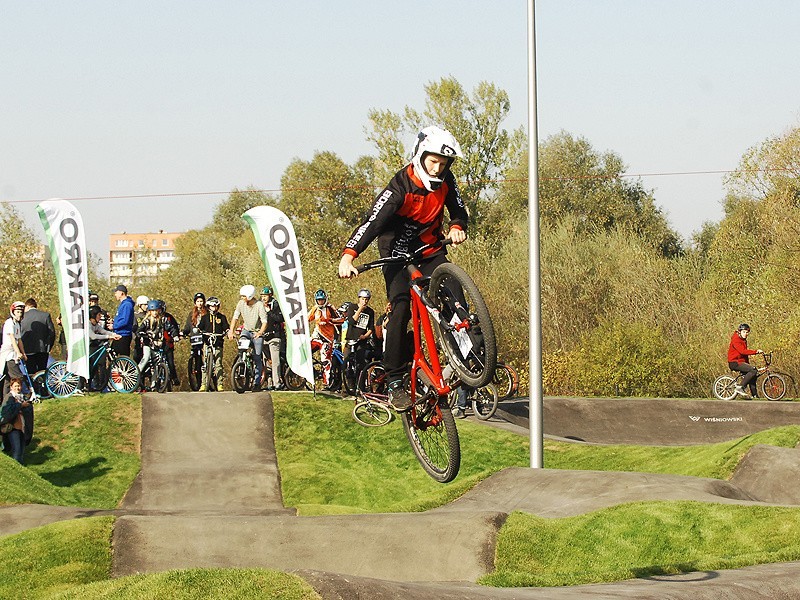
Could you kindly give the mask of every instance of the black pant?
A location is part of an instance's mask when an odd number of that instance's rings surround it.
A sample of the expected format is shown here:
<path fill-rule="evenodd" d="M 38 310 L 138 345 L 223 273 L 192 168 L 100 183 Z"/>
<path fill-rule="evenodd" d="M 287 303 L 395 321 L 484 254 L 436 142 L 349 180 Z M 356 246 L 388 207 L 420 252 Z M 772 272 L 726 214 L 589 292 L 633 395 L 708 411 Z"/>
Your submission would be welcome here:
<path fill-rule="evenodd" d="M 384 277 L 386 282 L 387 296 L 392 305 L 392 309 L 386 329 L 386 345 L 383 358 L 387 376 L 387 381 L 394 381 L 400 378 L 406 373 L 409 357 L 413 352 L 413 340 L 409 348 L 409 337 L 406 333 L 411 316 L 410 301 L 410 277 L 405 267 L 399 266 L 389 266 L 384 268 Z M 439 253 L 423 261 L 419 265 L 420 270 L 424 276 L 430 276 L 436 267 L 448 261 L 444 253 Z"/>
<path fill-rule="evenodd" d="M 126 335 L 117 340 L 112 340 L 111 345 L 112 349 L 119 355 L 126 356 L 130 356 L 131 351 L 131 347 L 132 335 Z"/>
<path fill-rule="evenodd" d="M 733 371 L 744 373 L 741 383 L 742 389 L 749 385 L 750 389 L 751 395 L 756 396 L 756 379 L 758 375 L 758 371 L 756 367 L 745 362 L 739 363 L 733 362 L 729 362 L 729 368 Z"/>
<path fill-rule="evenodd" d="M 49 354 L 46 352 L 39 352 L 35 353 L 28 353 L 25 364 L 29 375 L 32 375 L 47 368 Z"/>

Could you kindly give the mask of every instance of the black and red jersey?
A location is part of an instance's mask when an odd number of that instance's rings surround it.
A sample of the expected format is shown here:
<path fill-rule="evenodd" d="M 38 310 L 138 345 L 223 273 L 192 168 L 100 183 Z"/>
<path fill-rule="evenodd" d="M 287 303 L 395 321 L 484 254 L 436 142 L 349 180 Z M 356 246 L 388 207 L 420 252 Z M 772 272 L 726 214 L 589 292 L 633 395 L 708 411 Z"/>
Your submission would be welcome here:
<path fill-rule="evenodd" d="M 413 251 L 421 246 L 444 239 L 442 229 L 444 207 L 447 207 L 451 227 L 459 228 L 466 231 L 468 218 L 466 207 L 461 197 L 452 172 L 448 171 L 440 188 L 432 192 L 427 190 L 414 172 L 413 167 L 410 163 L 398 172 L 375 200 L 364 221 L 354 231 L 345 245 L 344 252 L 358 257 L 377 237 L 380 256 L 385 257 Z M 440 249 L 431 249 L 426 256 L 436 253 Z"/>

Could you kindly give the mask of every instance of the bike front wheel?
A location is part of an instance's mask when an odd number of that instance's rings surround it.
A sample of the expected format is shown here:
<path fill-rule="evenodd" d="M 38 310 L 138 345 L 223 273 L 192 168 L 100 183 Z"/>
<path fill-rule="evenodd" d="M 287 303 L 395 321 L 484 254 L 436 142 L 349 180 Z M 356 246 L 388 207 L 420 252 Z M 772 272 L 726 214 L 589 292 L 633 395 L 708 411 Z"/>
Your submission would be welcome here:
<path fill-rule="evenodd" d="M 306 382 L 305 378 L 297 374 L 292 369 L 288 368 L 284 374 L 284 384 L 289 391 L 298 391 L 306 389 Z"/>
<path fill-rule="evenodd" d="M 497 409 L 499 399 L 497 389 L 495 385 L 491 383 L 476 390 L 472 400 L 472 408 L 475 415 L 479 420 L 487 420 L 493 417 Z"/>
<path fill-rule="evenodd" d="M 53 363 L 46 371 L 45 382 L 47 388 L 51 395 L 57 398 L 65 398 L 74 394 L 80 388 L 80 377 L 72 373 L 67 370 L 67 364 L 64 360 Z"/>
<path fill-rule="evenodd" d="M 141 382 L 141 376 L 137 364 L 130 358 L 126 356 L 117 356 L 111 363 L 109 374 L 109 383 L 114 390 L 123 393 L 130 393 L 138 390 Z"/>
<path fill-rule="evenodd" d="M 730 376 L 724 375 L 719 377 L 714 381 L 713 390 L 714 396 L 720 400 L 729 401 L 734 399 L 736 395 L 735 386 L 735 379 Z"/>
<path fill-rule="evenodd" d="M 434 319 L 434 323 L 441 344 L 450 364 L 464 383 L 472 387 L 479 388 L 489 383 L 494 375 L 497 362 L 496 340 L 495 333 L 487 306 L 476 284 L 462 268 L 452 263 L 443 263 L 434 269 L 427 295 L 439 311 L 443 324 Z"/>
<path fill-rule="evenodd" d="M 197 392 L 200 388 L 202 383 L 202 361 L 200 356 L 193 351 L 192 352 L 188 361 L 187 372 L 190 389 Z"/>
<path fill-rule="evenodd" d="M 763 396 L 772 401 L 779 401 L 785 396 L 787 388 L 785 380 L 781 375 L 774 373 L 769 373 L 763 380 L 761 384 L 761 389 Z"/>
<path fill-rule="evenodd" d="M 357 392 L 368 393 L 387 394 L 386 374 L 385 369 L 381 361 L 373 361 L 361 370 L 358 377 L 357 388 Z"/>
<path fill-rule="evenodd" d="M 460 445 L 458 433 L 453 415 L 448 407 L 446 399 L 440 398 L 434 406 L 427 404 L 402 413 L 403 428 L 416 457 L 426 472 L 436 481 L 442 483 L 450 482 L 457 476 L 460 466 Z"/>
<path fill-rule="evenodd" d="M 352 412 L 354 420 L 364 427 L 378 427 L 388 424 L 392 419 L 392 411 L 384 405 L 376 402 L 372 402 L 368 400 L 364 400 L 355 404 L 354 408 Z"/>
<path fill-rule="evenodd" d="M 250 378 L 250 374 L 245 361 L 241 359 L 237 359 L 231 370 L 231 386 L 237 393 L 241 394 L 250 389 L 251 385 Z"/>

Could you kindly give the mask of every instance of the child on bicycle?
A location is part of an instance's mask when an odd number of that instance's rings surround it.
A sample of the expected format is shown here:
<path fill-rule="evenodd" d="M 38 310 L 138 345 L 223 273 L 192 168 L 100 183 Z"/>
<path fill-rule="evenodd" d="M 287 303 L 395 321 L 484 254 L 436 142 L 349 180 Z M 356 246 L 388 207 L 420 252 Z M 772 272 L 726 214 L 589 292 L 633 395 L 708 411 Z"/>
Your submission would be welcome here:
<path fill-rule="evenodd" d="M 455 159 L 464 155 L 451 132 L 432 126 L 425 128 L 418 134 L 411 161 L 397 173 L 376 198 L 366 218 L 354 231 L 345 245 L 338 269 L 339 278 L 350 278 L 358 274 L 353 262 L 377 237 L 380 257 L 386 257 L 412 252 L 424 245 L 447 239 L 458 245 L 466 240 L 468 214 L 450 167 Z M 388 297 L 392 310 L 387 328 L 384 356 L 390 402 L 399 413 L 410 408 L 411 399 L 403 387 L 403 378 L 407 371 L 406 332 L 410 318 L 410 277 L 403 266 L 388 266 L 383 269 Z M 425 251 L 419 265 L 423 275 L 430 276 L 437 265 L 447 262 L 445 247 L 436 246 Z M 443 213 L 446 206 L 449 214 L 449 230 L 445 237 L 443 231 Z"/>
<path fill-rule="evenodd" d="M 214 296 L 208 298 L 206 305 L 208 312 L 202 316 L 197 327 L 203 332 L 209 334 L 216 334 L 210 344 L 204 344 L 204 350 L 213 352 L 213 374 L 206 372 L 205 359 L 203 363 L 202 383 L 198 391 L 207 391 L 210 377 L 216 375 L 216 388 L 218 392 L 224 390 L 224 377 L 222 376 L 223 362 L 224 338 L 230 328 L 227 317 L 219 311 L 220 305 L 220 299 Z"/>
<path fill-rule="evenodd" d="M 92 305 L 89 309 L 89 319 L 90 325 L 88 332 L 90 347 L 90 355 L 93 355 L 96 350 L 99 349 L 102 343 L 108 340 L 119 340 L 121 336 L 104 328 L 99 321 L 102 311 L 101 307 Z M 100 369 L 99 377 L 95 380 L 102 383 L 103 388 L 107 379 L 107 374 L 105 370 L 106 363 L 104 358 L 100 360 L 90 360 L 90 370 L 89 387 L 90 391 L 93 389 L 92 382 Z M 94 389 L 94 391 L 103 391 L 102 387 L 99 389 Z"/>
<path fill-rule="evenodd" d="M 747 341 L 747 337 L 750 332 L 750 326 L 743 322 L 732 335 L 728 352 L 728 362 L 730 370 L 745 373 L 740 384 L 735 387 L 736 393 L 742 396 L 749 397 L 757 397 L 756 385 L 756 381 L 758 374 L 758 369 L 749 363 L 749 356 L 764 353 L 761 349 L 753 350 L 748 348 Z M 747 393 L 744 388 L 749 386 L 751 393 Z"/>

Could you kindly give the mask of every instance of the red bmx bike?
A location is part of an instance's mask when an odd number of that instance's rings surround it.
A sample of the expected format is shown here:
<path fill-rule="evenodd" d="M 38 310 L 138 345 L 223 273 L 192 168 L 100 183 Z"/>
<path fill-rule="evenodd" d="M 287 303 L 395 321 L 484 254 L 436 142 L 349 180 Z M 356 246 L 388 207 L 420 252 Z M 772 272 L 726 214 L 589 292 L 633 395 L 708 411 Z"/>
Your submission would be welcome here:
<path fill-rule="evenodd" d="M 485 386 L 494 376 L 497 360 L 495 334 L 489 312 L 477 286 L 463 269 L 451 262 L 438 265 L 430 277 L 424 277 L 417 265 L 429 244 L 413 252 L 401 256 L 384 258 L 359 266 L 358 273 L 390 265 L 404 265 L 410 275 L 411 323 L 413 329 L 414 351 L 406 387 L 412 399 L 412 409 L 401 414 L 404 430 L 416 457 L 426 472 L 436 481 L 444 483 L 454 480 L 460 468 L 460 444 L 454 417 L 448 406 L 448 393 L 462 382 L 477 388 Z M 371 382 L 359 390 L 363 402 L 388 405 L 385 385 L 379 385 L 380 372 L 373 369 Z M 439 347 L 460 380 L 451 385 L 443 379 Z"/>

